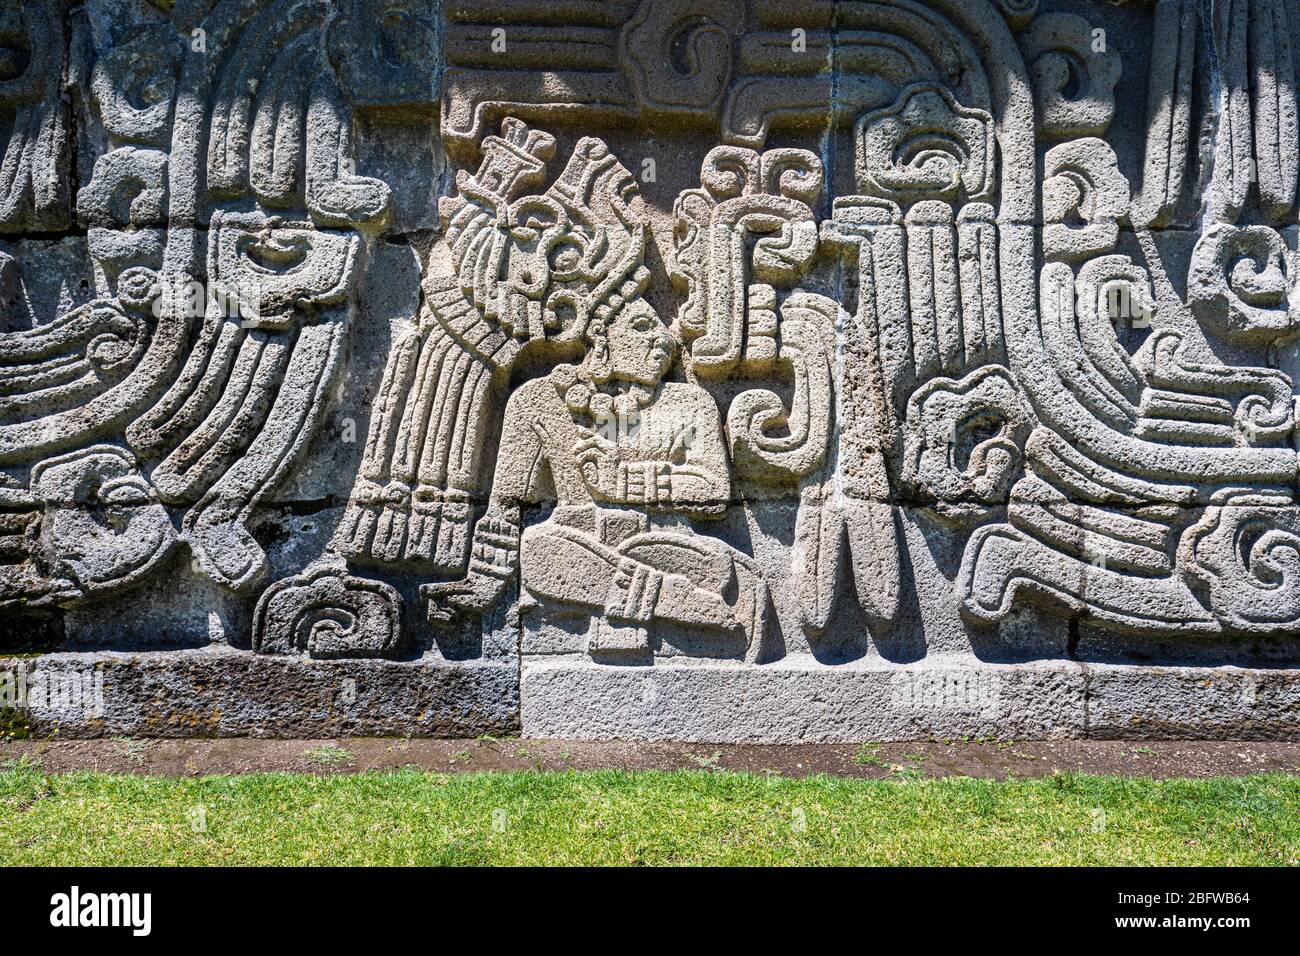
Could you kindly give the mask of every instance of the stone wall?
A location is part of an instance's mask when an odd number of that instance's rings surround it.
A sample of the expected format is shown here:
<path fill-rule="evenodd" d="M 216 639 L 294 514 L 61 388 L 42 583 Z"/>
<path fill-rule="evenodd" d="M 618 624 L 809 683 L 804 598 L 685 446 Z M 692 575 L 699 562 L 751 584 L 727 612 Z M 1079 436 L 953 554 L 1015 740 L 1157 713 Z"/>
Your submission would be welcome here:
<path fill-rule="evenodd" d="M 1300 349 L 1296 0 L 3 0 L 0 34 L 0 703 L 37 731 L 81 735 L 478 735 L 792 741 L 942 736 L 1300 738 L 1300 526 L 1295 391 Z"/>

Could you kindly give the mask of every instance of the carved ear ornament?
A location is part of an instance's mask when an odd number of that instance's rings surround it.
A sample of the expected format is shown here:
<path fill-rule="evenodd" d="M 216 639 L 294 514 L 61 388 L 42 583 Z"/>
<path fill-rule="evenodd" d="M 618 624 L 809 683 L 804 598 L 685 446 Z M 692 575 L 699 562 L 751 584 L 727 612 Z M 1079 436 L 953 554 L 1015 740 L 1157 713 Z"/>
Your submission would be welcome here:
<path fill-rule="evenodd" d="M 601 384 L 609 380 L 611 373 L 609 358 L 609 348 L 607 331 L 605 326 L 601 323 L 599 333 L 592 338 L 592 347 L 584 364 L 588 376 L 593 383 Z"/>

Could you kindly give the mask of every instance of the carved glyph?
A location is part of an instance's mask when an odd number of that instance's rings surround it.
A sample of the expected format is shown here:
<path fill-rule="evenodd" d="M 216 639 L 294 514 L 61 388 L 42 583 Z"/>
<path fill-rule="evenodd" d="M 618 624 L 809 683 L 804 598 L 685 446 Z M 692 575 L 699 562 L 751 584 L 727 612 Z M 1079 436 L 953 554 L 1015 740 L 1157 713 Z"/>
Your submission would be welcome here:
<path fill-rule="evenodd" d="M 255 651 L 265 654 L 304 653 L 316 658 L 382 657 L 399 651 L 403 635 L 403 608 L 401 595 L 391 585 L 352 576 L 339 563 L 326 560 L 310 568 L 300 575 L 277 582 L 262 593 L 257 605 L 253 632 Z"/>
<path fill-rule="evenodd" d="M 1040 132 L 1049 139 L 1102 135 L 1115 115 L 1114 89 L 1122 70 L 1120 56 L 1107 42 L 1105 31 L 1096 29 L 1082 17 L 1065 13 L 1044 13 L 1036 17 L 1017 39 L 1033 80 Z"/>

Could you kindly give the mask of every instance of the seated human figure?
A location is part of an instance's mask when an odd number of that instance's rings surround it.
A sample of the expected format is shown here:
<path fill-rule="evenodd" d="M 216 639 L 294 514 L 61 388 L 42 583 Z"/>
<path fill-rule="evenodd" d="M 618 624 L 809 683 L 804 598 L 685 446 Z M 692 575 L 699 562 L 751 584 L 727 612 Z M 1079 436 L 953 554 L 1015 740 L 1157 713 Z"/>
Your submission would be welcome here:
<path fill-rule="evenodd" d="M 675 341 L 649 304 L 638 297 L 618 307 L 605 323 L 592 319 L 584 333 L 588 350 L 580 365 L 564 365 L 517 388 L 507 404 L 489 509 L 477 525 L 468 579 L 424 586 L 430 620 L 450 620 L 460 611 L 484 612 L 500 598 L 518 565 L 525 594 L 543 603 L 590 611 L 589 647 L 596 652 L 649 650 L 655 620 L 725 631 L 752 642 L 761 629 L 768 598 L 761 574 L 750 558 L 719 540 L 694 533 L 681 519 L 723 516 L 730 498 L 731 483 L 719 412 L 713 397 L 698 385 L 662 380 L 674 359 Z M 557 505 L 546 520 L 521 532 L 521 507 L 552 499 Z"/>

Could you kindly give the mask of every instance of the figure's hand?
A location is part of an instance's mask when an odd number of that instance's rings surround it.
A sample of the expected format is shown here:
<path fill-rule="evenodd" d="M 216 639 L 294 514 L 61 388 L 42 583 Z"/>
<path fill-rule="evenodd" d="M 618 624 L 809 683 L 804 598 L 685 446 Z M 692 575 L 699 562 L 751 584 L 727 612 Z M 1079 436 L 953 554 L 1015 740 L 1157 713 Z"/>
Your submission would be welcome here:
<path fill-rule="evenodd" d="M 580 462 L 605 458 L 616 458 L 618 449 L 616 443 L 599 432 L 592 432 L 574 443 L 574 454 Z"/>
<path fill-rule="evenodd" d="M 574 444 L 574 454 L 585 484 L 595 497 L 611 501 L 616 498 L 618 467 L 618 448 L 614 442 L 598 433 L 592 433 Z"/>
<path fill-rule="evenodd" d="M 464 614 L 482 615 L 492 608 L 500 597 L 505 583 L 494 578 L 473 575 L 461 581 L 443 582 L 421 586 L 420 593 L 426 605 L 427 620 L 431 623 L 453 624 Z"/>

